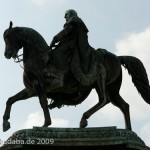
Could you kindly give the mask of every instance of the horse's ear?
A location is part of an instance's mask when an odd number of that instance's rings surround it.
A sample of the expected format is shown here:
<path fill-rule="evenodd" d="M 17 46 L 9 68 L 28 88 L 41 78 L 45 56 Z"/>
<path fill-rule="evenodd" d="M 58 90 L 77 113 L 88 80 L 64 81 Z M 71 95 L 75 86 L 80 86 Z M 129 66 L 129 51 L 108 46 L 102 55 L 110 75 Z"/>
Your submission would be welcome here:
<path fill-rule="evenodd" d="M 9 29 L 11 29 L 13 25 L 13 23 L 14 22 L 10 21 Z"/>

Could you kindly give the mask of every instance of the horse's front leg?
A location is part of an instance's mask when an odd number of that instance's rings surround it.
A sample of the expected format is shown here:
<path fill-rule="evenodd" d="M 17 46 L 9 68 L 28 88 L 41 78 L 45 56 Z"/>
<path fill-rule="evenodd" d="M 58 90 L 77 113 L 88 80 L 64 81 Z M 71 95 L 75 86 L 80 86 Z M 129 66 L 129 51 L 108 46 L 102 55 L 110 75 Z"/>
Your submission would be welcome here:
<path fill-rule="evenodd" d="M 10 127 L 10 123 L 8 121 L 10 118 L 10 113 L 13 102 L 14 103 L 17 101 L 24 100 L 33 96 L 35 96 L 35 92 L 30 90 L 26 88 L 24 89 L 15 95 L 9 98 L 6 103 L 6 107 L 5 112 L 3 118 L 3 130 L 4 132 L 8 130 Z"/>
<path fill-rule="evenodd" d="M 37 81 L 39 80 L 34 80 L 33 83 L 33 85 L 38 97 L 39 97 L 40 104 L 43 110 L 45 121 L 43 127 L 49 127 L 47 126 L 51 125 L 51 119 L 48 106 L 47 97 L 47 93 L 46 92 L 43 84 L 39 84 L 41 83 Z"/>

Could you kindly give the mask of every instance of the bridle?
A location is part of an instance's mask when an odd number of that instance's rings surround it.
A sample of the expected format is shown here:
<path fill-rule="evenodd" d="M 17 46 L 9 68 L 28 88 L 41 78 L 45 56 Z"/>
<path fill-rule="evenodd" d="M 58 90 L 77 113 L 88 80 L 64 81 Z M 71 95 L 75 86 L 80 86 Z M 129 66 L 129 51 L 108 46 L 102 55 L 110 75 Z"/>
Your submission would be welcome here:
<path fill-rule="evenodd" d="M 20 63 L 21 62 L 25 59 L 19 57 L 23 56 L 23 54 L 18 55 L 18 53 L 15 59 L 14 57 L 14 62 L 17 63 L 19 63 L 21 67 L 23 70 L 24 68 Z M 49 49 L 51 50 L 53 49 Z M 42 50 L 41 52 L 43 52 Z M 51 52 L 52 52 L 53 51 L 51 51 Z M 50 53 L 49 52 L 49 54 L 50 54 Z M 17 60 L 16 61 L 16 59 L 17 59 Z"/>
<path fill-rule="evenodd" d="M 24 69 L 20 63 L 21 62 L 24 60 L 19 58 L 24 55 L 22 54 L 18 55 L 17 56 L 14 60 L 15 63 L 19 63 L 21 68 Z M 17 60 L 16 61 L 16 59 L 17 59 Z"/>
<path fill-rule="evenodd" d="M 17 56 L 14 60 L 15 63 L 18 63 L 23 61 L 23 59 L 18 58 L 21 56 L 23 56 L 23 54 L 19 54 L 21 55 L 17 55 Z M 16 61 L 16 59 L 17 59 L 17 60 Z"/>

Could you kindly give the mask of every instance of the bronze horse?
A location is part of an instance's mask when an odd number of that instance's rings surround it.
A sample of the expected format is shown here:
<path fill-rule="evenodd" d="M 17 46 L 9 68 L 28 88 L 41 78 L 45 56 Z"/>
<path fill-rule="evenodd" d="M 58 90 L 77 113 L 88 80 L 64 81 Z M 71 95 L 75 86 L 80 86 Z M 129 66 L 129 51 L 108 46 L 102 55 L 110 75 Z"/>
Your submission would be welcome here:
<path fill-rule="evenodd" d="M 128 71 L 132 78 L 134 84 L 144 100 L 150 105 L 150 90 L 149 83 L 146 71 L 141 61 L 135 57 L 129 56 L 117 56 L 105 50 L 99 49 L 95 51 L 97 57 L 96 61 L 98 61 L 99 67 L 96 82 L 89 86 L 84 86 L 76 80 L 72 73 L 69 71 L 65 73 L 64 80 L 64 87 L 58 89 L 54 89 L 51 83 L 47 81 L 47 77 L 45 77 L 43 70 L 47 68 L 47 64 L 46 57 L 50 56 L 49 57 L 49 61 L 53 52 L 49 49 L 47 44 L 41 35 L 33 29 L 24 27 L 12 27 L 12 22 L 10 22 L 10 26 L 4 33 L 4 40 L 6 45 L 4 54 L 7 59 L 14 58 L 14 59 L 18 58 L 18 51 L 23 47 L 23 54 L 24 76 L 24 82 L 25 88 L 21 91 L 15 95 L 9 98 L 6 104 L 5 112 L 3 118 L 3 131 L 7 131 L 10 127 L 9 121 L 11 108 L 12 104 L 17 101 L 24 100 L 34 96 L 38 96 L 42 109 L 43 109 L 45 121 L 43 126 L 48 127 L 51 123 L 51 119 L 50 115 L 49 110 L 56 107 L 60 107 L 63 105 L 75 105 L 79 104 L 85 100 L 93 88 L 95 89 L 99 97 L 98 103 L 84 113 L 81 119 L 80 123 L 80 127 L 83 128 L 87 126 L 87 119 L 93 114 L 101 108 L 110 102 L 119 108 L 123 112 L 125 120 L 126 129 L 131 130 L 131 125 L 129 109 L 129 106 L 122 98 L 119 93 L 122 81 L 122 72 L 121 65 L 123 65 Z M 48 105 L 47 97 L 54 101 Z M 49 69 L 52 64 L 48 64 Z M 55 78 L 54 74 L 51 78 Z"/>

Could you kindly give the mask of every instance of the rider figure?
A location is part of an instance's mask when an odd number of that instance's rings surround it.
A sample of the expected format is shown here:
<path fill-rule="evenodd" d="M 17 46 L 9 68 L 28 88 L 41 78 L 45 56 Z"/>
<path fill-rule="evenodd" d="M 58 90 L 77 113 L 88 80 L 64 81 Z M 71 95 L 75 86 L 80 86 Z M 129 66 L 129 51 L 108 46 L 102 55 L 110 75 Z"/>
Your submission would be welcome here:
<path fill-rule="evenodd" d="M 93 53 L 93 48 L 89 45 L 88 40 L 88 35 L 87 37 L 88 30 L 86 26 L 83 21 L 79 18 L 76 11 L 71 9 L 66 11 L 65 16 L 66 22 L 62 31 L 61 31 L 56 35 L 54 36 L 52 42 L 50 43 L 50 47 L 52 50 L 52 47 L 56 47 L 52 52 L 53 52 L 53 62 L 57 69 L 61 71 L 68 70 L 70 69 L 75 77 L 78 81 L 85 85 L 89 85 L 94 80 L 90 78 L 94 78 L 93 73 L 94 75 L 93 68 L 93 64 L 95 61 L 92 54 L 90 53 Z M 60 86 L 63 86 L 63 75 L 61 81 Z M 57 43 L 59 44 L 56 46 L 54 45 Z"/>

